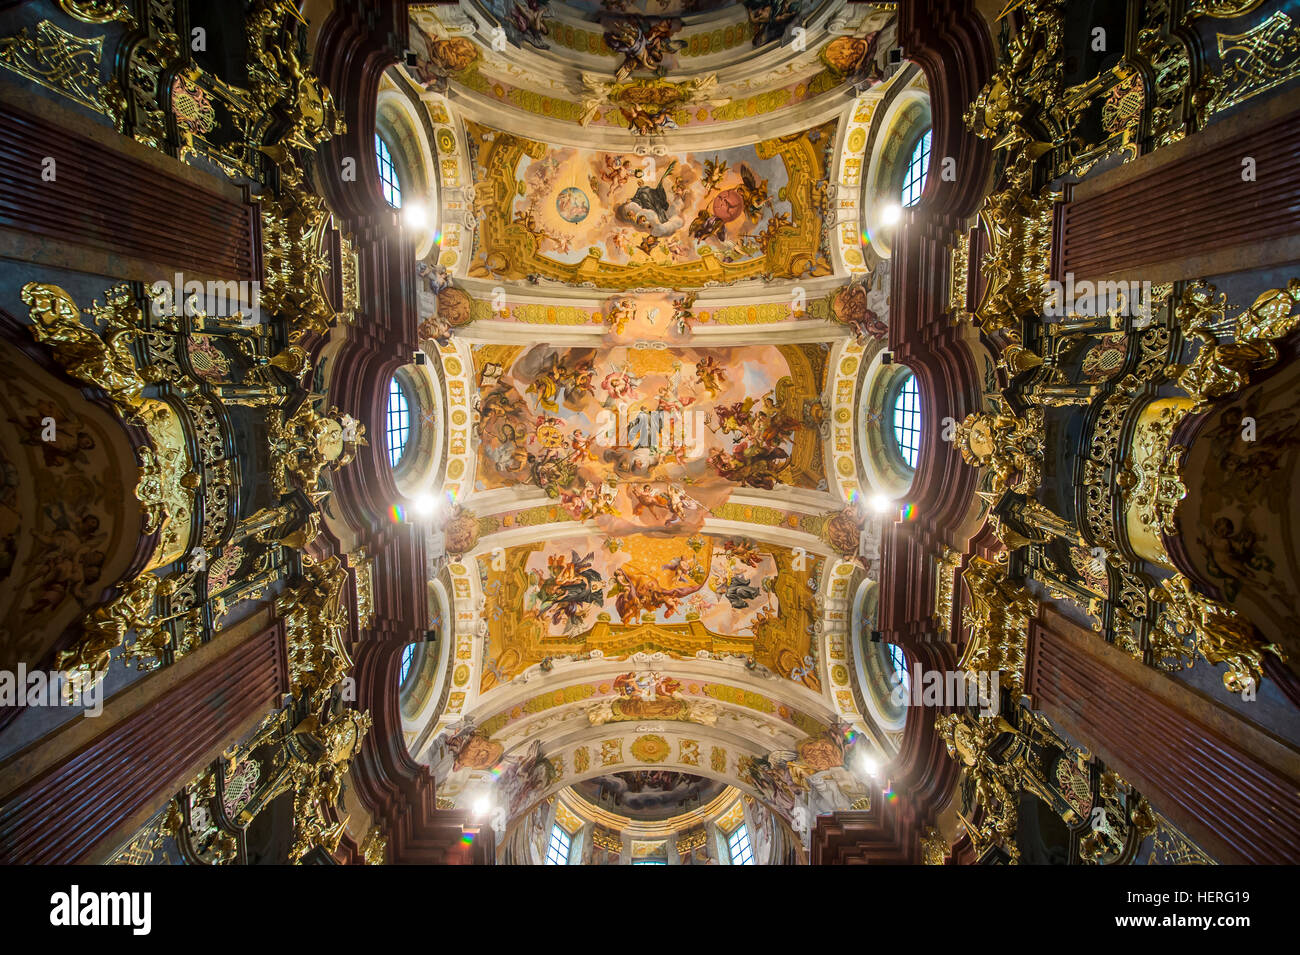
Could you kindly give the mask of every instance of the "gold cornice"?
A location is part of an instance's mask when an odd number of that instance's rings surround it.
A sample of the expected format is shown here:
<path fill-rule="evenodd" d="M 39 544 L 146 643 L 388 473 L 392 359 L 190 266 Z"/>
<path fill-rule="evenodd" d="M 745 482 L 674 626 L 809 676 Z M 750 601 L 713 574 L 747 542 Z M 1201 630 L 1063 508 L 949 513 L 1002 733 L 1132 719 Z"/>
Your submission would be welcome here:
<path fill-rule="evenodd" d="M 626 840 L 645 840 L 662 838 L 703 825 L 724 814 L 741 797 L 741 790 L 729 785 L 708 804 L 695 810 L 658 822 L 640 821 L 605 810 L 589 802 L 570 787 L 560 792 L 560 805 L 575 816 L 623 835 Z"/>

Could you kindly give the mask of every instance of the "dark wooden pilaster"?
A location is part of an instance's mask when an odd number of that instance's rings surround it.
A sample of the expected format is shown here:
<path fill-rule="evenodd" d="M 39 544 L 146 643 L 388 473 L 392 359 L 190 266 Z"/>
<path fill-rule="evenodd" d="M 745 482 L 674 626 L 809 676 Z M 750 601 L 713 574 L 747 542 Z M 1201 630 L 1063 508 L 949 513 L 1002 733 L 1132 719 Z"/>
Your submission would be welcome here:
<path fill-rule="evenodd" d="M 1170 282 L 1300 261 L 1300 110 L 1293 97 L 1280 96 L 1192 136 L 1089 179 L 1076 186 L 1061 213 L 1058 262 L 1061 273 L 1073 273 L 1076 282 L 1097 279 Z M 1243 160 L 1255 160 L 1254 181 L 1243 180 Z"/>
<path fill-rule="evenodd" d="M 945 641 L 934 621 L 935 557 L 947 546 L 967 543 L 951 539 L 971 508 L 977 477 L 937 426 L 945 417 L 959 420 L 975 408 L 981 382 L 971 352 L 948 312 L 949 249 L 982 199 L 993 165 L 988 145 L 965 130 L 961 114 L 993 70 L 994 53 L 984 20 L 968 0 L 936 0 L 899 5 L 899 42 L 906 57 L 922 67 L 928 82 L 934 120 L 932 153 L 936 160 L 954 159 L 955 179 L 931 175 L 920 203 L 906 211 L 892 251 L 890 346 L 895 358 L 915 373 L 927 422 L 919 464 L 908 498 L 919 516 L 914 521 L 886 526 L 882 538 L 881 579 L 896 583 L 882 592 L 877 623 L 885 640 L 903 647 L 909 664 L 932 670 L 952 667 L 956 649 Z M 919 863 L 921 832 L 950 795 L 958 771 L 934 729 L 935 709 L 917 706 L 908 712 L 901 751 L 888 773 L 895 799 L 875 794 L 871 811 L 840 813 L 819 819 L 813 838 L 813 864 Z"/>
<path fill-rule="evenodd" d="M 866 864 L 920 864 L 920 839 L 925 828 L 934 823 L 935 815 L 953 789 L 960 768 L 947 754 L 942 740 L 935 728 L 935 718 L 946 710 L 918 705 L 910 708 L 898 757 L 887 769 L 881 787 L 872 793 L 870 810 L 841 812 L 819 817 L 811 839 L 811 863 L 815 865 Z M 950 645 L 931 643 L 910 646 L 905 652 L 909 668 L 916 667 L 929 671 L 948 671 L 955 666 L 954 650 Z M 890 796 L 883 793 L 887 783 Z"/>
<path fill-rule="evenodd" d="M 907 583 L 881 596 L 879 627 L 905 641 L 934 640 L 933 610 L 934 574 L 932 556 L 951 543 L 952 529 L 961 524 L 973 497 L 977 475 L 963 463 L 956 447 L 942 440 L 941 420 L 948 417 L 958 421 L 975 408 L 980 389 L 980 374 L 948 311 L 949 249 L 981 202 L 993 167 L 988 144 L 965 129 L 961 115 L 992 72 L 995 56 L 985 22 L 969 0 L 935 0 L 899 4 L 899 42 L 906 57 L 921 66 L 927 77 L 934 121 L 932 151 L 936 164 L 953 158 L 954 177 L 930 176 L 919 205 L 906 210 L 892 252 L 890 345 L 896 360 L 908 366 L 916 375 L 923 413 L 935 426 L 925 428 L 918 470 L 907 499 L 916 506 L 917 520 L 887 527 L 882 542 L 882 578 Z"/>
<path fill-rule="evenodd" d="M 101 718 L 78 720 L 0 765 L 0 863 L 102 863 L 208 763 L 273 709 L 289 686 L 282 624 L 277 622 L 242 640 L 237 633 L 224 634 L 163 670 L 142 679 L 108 701 Z"/>
<path fill-rule="evenodd" d="M 351 777 L 363 802 L 374 811 L 375 820 L 389 837 L 388 861 L 399 864 L 491 864 L 495 855 L 494 833 L 490 826 L 478 827 L 465 810 L 437 810 L 435 781 L 428 767 L 416 763 L 408 753 L 403 736 L 396 689 L 402 642 L 370 640 L 357 647 L 354 672 L 358 682 L 358 705 L 370 711 L 375 722 L 361 753 L 352 764 Z M 463 838 L 468 831 L 476 833 L 470 841 Z"/>
<path fill-rule="evenodd" d="M 375 722 L 349 772 L 359 798 L 388 839 L 387 862 L 401 864 L 490 864 L 496 856 L 492 828 L 478 829 L 466 811 L 438 811 L 433 773 L 410 757 L 402 731 L 398 676 L 402 647 L 423 637 L 428 624 L 427 589 L 411 582 L 428 579 L 422 526 L 393 524 L 385 515 L 400 499 L 382 438 L 376 436 L 349 467 L 337 472 L 331 505 L 355 535 L 355 546 L 364 546 L 375 561 L 373 623 L 355 636 L 353 674 L 357 681 L 357 708 L 369 711 Z M 398 368 L 411 362 L 419 345 L 415 287 L 415 250 L 381 193 L 373 145 L 377 94 L 383 71 L 397 62 L 406 45 L 407 3 L 340 0 L 319 30 L 314 65 L 347 117 L 348 132 L 322 145 L 317 158 L 323 170 L 337 170 L 345 158 L 358 158 L 359 174 L 353 183 L 327 172 L 319 180 L 343 230 L 353 236 L 357 250 L 361 301 L 357 321 L 332 364 L 330 398 L 367 424 L 370 435 L 382 436 L 389 380 Z M 343 861 L 357 862 L 360 854 L 352 840 L 344 839 Z"/>
<path fill-rule="evenodd" d="M 70 111 L 19 90 L 0 86 L 0 163 L 7 171 L 0 179 L 0 256 L 139 281 L 170 279 L 177 270 L 189 281 L 253 281 L 261 278 L 260 223 L 255 205 L 248 201 L 245 191 L 93 123 Z M 52 181 L 41 178 L 47 158 L 54 161 Z"/>
<path fill-rule="evenodd" d="M 892 804 L 880 798 L 870 811 L 841 811 L 819 818 L 812 837 L 811 865 L 903 865 L 920 863 L 919 840 L 911 833 L 906 833 L 901 823 L 901 815 Z"/>
<path fill-rule="evenodd" d="M 1290 864 L 1300 852 L 1300 752 L 1199 693 L 1136 660 L 1045 606 L 1030 625 L 1026 688 L 1033 705 L 1145 795 L 1153 805 L 1220 862 Z"/>

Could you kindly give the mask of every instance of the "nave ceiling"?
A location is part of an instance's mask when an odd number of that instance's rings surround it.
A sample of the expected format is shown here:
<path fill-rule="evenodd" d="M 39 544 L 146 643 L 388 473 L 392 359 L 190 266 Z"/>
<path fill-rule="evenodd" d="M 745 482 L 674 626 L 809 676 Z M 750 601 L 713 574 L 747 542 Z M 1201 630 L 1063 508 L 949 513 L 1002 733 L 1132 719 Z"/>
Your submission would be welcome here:
<path fill-rule="evenodd" d="M 427 353 L 437 358 L 450 401 L 449 466 L 436 493 L 445 526 L 433 535 L 431 577 L 441 577 L 451 648 L 439 674 L 452 684 L 433 726 L 407 723 L 414 753 L 450 775 L 442 791 L 447 804 L 470 805 L 495 766 L 524 776 L 542 760 L 562 770 L 545 794 L 636 762 L 646 734 L 610 732 L 633 720 L 667 748 L 645 764 L 701 772 L 770 802 L 787 820 L 818 772 L 843 793 L 859 790 L 845 746 L 879 764 L 898 748 L 897 732 L 871 724 L 849 645 L 847 605 L 878 571 L 859 546 L 880 536 L 866 499 L 898 488 L 871 482 L 855 410 L 888 328 L 887 260 L 861 255 L 864 164 L 871 160 L 875 107 L 919 77 L 889 68 L 879 39 L 894 27 L 888 10 L 822 8 L 808 23 L 805 44 L 770 46 L 764 18 L 781 5 L 687 5 L 679 12 L 652 0 L 650 13 L 557 3 L 546 5 L 545 33 L 528 33 L 524 19 L 506 20 L 512 43 L 494 50 L 490 31 L 472 29 L 488 8 L 412 8 L 417 60 L 391 85 L 425 107 L 439 160 L 442 225 L 421 290 Z M 656 67 L 620 74 L 622 37 L 639 32 Z M 832 739 L 834 755 L 809 769 L 798 753 Z"/>

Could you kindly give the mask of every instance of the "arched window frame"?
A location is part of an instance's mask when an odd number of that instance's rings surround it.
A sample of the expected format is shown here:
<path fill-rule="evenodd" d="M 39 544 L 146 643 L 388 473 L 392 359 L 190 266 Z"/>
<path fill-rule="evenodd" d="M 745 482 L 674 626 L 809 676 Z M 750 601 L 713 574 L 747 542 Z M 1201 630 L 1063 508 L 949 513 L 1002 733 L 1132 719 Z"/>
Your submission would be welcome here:
<path fill-rule="evenodd" d="M 891 390 L 888 401 L 891 443 L 898 458 L 909 471 L 915 471 L 919 462 L 922 420 L 922 412 L 918 384 L 914 373 L 908 371 Z"/>
<path fill-rule="evenodd" d="M 415 644 L 409 644 L 403 648 L 399 673 L 399 686 L 405 686 L 411 674 L 415 660 L 416 652 L 416 648 Z"/>
<path fill-rule="evenodd" d="M 896 644 L 890 644 L 888 648 L 889 659 L 894 673 L 900 678 L 898 682 L 906 693 L 910 691 L 910 675 L 907 668 L 906 657 L 901 647 Z"/>
<path fill-rule="evenodd" d="M 413 431 L 412 424 L 411 401 L 404 386 L 396 376 L 390 379 L 388 402 L 385 415 L 385 428 L 390 465 L 394 470 L 399 466 L 410 443 Z"/>
<path fill-rule="evenodd" d="M 749 833 L 747 823 L 742 822 L 727 835 L 727 844 L 731 865 L 755 865 L 752 844 Z"/>
<path fill-rule="evenodd" d="M 401 178 L 391 148 L 387 142 L 377 131 L 375 137 L 375 149 L 381 187 L 385 200 L 395 209 L 400 209 L 402 205 L 402 197 Z"/>
<path fill-rule="evenodd" d="M 923 131 L 913 147 L 904 175 L 900 198 L 903 207 L 914 206 L 919 202 L 925 188 L 930 164 L 933 128 L 929 127 Z"/>
<path fill-rule="evenodd" d="M 558 823 L 553 823 L 548 843 L 545 865 L 569 865 L 572 848 L 572 835 Z"/>

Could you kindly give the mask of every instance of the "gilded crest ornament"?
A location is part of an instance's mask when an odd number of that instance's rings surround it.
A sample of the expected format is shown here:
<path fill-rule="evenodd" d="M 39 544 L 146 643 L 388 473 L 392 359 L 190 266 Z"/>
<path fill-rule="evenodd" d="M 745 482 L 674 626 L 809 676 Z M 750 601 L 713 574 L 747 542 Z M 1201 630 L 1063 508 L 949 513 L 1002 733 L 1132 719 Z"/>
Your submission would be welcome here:
<path fill-rule="evenodd" d="M 1239 693 L 1258 687 L 1263 677 L 1263 654 L 1268 652 L 1285 661 L 1285 656 L 1278 644 L 1265 644 L 1254 626 L 1230 608 L 1197 592 L 1189 579 L 1181 574 L 1176 574 L 1151 591 L 1150 597 L 1162 608 L 1156 625 L 1171 640 L 1184 645 L 1190 642 L 1195 650 L 1211 664 L 1227 664 L 1222 683 L 1230 692 Z"/>
<path fill-rule="evenodd" d="M 970 597 L 970 605 L 964 613 L 964 623 L 970 630 L 970 636 L 958 665 L 963 670 L 1000 673 L 1011 689 L 1014 697 L 1018 696 L 1023 685 L 1029 620 L 1037 611 L 1038 603 L 1021 584 L 1010 579 L 1004 566 L 973 556 L 962 575 Z"/>
<path fill-rule="evenodd" d="M 268 438 L 274 470 L 273 477 L 277 490 L 282 494 L 288 492 L 290 475 L 306 492 L 316 491 L 322 470 L 336 470 L 351 462 L 359 448 L 367 445 L 365 426 L 349 415 L 340 415 L 337 409 L 332 407 L 327 414 L 317 413 L 312 399 L 308 397 L 288 419 L 280 412 L 272 412 L 268 422 Z"/>
<path fill-rule="evenodd" d="M 1231 320 L 1234 330 L 1233 339 L 1220 343 L 1218 330 L 1228 323 L 1226 296 L 1209 283 L 1199 282 L 1187 286 L 1176 312 L 1185 336 L 1201 342 L 1201 347 L 1190 365 L 1174 365 L 1168 370 L 1177 376 L 1180 387 L 1199 400 L 1196 410 L 1202 410 L 1213 400 L 1234 394 L 1249 383 L 1254 372 L 1270 367 L 1277 362 L 1280 354 L 1276 343 L 1300 325 L 1300 279 L 1292 279 L 1285 289 L 1272 289 L 1259 296 L 1253 305 Z"/>
<path fill-rule="evenodd" d="M 956 428 L 955 439 L 965 461 L 975 467 L 988 469 L 991 475 L 991 489 L 996 496 L 1010 491 L 1031 496 L 1037 489 L 1041 480 L 1043 419 L 1042 409 L 1029 408 L 1023 417 L 1012 414 L 1004 402 L 999 401 L 1000 409 L 992 412 L 978 412 L 968 415 Z"/>

